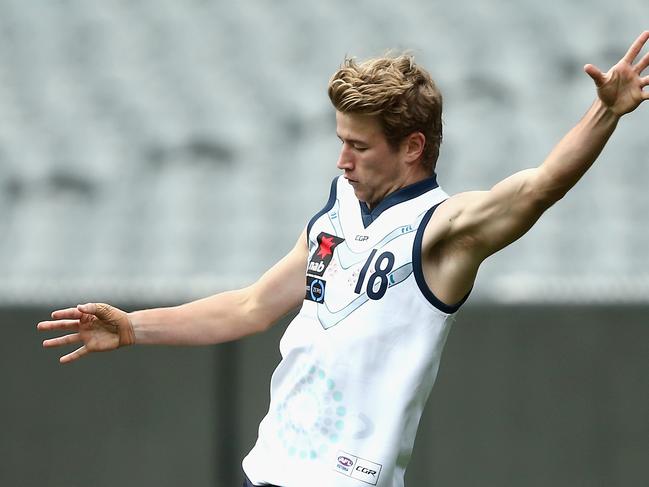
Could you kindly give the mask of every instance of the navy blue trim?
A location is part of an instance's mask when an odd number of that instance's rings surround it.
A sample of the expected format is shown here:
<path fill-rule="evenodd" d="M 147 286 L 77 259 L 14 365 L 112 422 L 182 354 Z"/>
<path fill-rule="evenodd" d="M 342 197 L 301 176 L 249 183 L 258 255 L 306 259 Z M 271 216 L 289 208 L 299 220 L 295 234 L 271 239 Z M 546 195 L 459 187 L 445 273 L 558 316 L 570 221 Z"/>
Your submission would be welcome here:
<path fill-rule="evenodd" d="M 310 219 L 307 225 L 307 244 L 308 246 L 310 232 L 313 225 L 318 218 L 328 212 L 333 206 L 336 200 L 337 194 L 337 184 L 338 176 L 332 180 L 330 191 L 329 198 L 327 202 L 323 208 Z"/>
<path fill-rule="evenodd" d="M 431 304 L 444 313 L 451 314 L 457 312 L 468 298 L 471 292 L 470 290 L 457 304 L 449 305 L 441 301 L 432 293 L 425 280 L 423 272 L 421 254 L 422 256 L 422 244 L 424 231 L 428 223 L 434 212 L 441 203 L 439 203 L 427 211 L 422 220 L 418 228 L 414 239 L 412 260 L 413 264 L 413 271 L 417 284 L 422 293 Z"/>
<path fill-rule="evenodd" d="M 397 190 L 389 194 L 382 200 L 374 208 L 370 210 L 367 204 L 359 201 L 361 210 L 361 215 L 364 227 L 366 228 L 384 211 L 395 205 L 417 197 L 429 191 L 438 187 L 435 173 L 430 177 Z"/>

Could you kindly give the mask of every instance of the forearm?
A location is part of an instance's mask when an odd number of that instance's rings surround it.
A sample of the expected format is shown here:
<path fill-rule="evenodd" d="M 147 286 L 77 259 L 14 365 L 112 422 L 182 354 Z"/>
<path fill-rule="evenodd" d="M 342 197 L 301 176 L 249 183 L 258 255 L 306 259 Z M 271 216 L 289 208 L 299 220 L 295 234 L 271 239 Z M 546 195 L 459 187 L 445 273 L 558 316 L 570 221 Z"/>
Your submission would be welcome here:
<path fill-rule="evenodd" d="M 601 152 L 616 127 L 619 117 L 606 109 L 598 99 L 589 109 L 580 122 L 567 133 L 538 168 L 521 171 L 496 184 L 491 190 L 485 193 L 468 193 L 463 200 L 457 199 L 458 205 L 462 210 L 455 219 L 453 232 L 471 236 L 477 255 L 482 259 L 508 245 L 525 234 L 547 209 L 564 196 L 578 181 L 592 165 Z"/>
<path fill-rule="evenodd" d="M 304 300 L 304 274 L 308 253 L 306 242 L 306 231 L 303 231 L 293 250 L 270 269 L 255 283 L 243 289 L 225 292 L 175 307 L 137 311 L 129 314 L 135 335 L 135 343 L 143 344 L 196 345 L 214 344 L 238 339 L 264 330 L 299 305 Z"/>
<path fill-rule="evenodd" d="M 237 339 L 261 331 L 267 325 L 255 319 L 254 313 L 249 312 L 249 294 L 247 289 L 226 292 L 174 307 L 150 309 L 128 313 L 134 330 L 136 344 L 181 345 L 204 345 L 220 343 Z"/>
<path fill-rule="evenodd" d="M 551 200 L 556 201 L 565 195 L 579 180 L 592 165 L 599 155 L 617 126 L 619 118 L 598 99 L 597 99 L 577 125 L 570 130 L 554 148 L 540 167 L 537 173 L 537 190 Z"/>

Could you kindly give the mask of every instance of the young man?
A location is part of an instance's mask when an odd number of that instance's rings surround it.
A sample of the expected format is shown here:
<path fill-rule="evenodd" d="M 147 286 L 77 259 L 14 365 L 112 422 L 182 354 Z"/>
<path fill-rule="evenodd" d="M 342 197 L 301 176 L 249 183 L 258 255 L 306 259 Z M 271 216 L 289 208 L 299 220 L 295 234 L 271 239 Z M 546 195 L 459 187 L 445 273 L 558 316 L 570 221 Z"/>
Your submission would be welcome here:
<path fill-rule="evenodd" d="M 43 341 L 46 347 L 79 343 L 83 346 L 59 359 L 64 364 L 92 352 L 111 350 L 131 344 L 215 344 L 262 331 L 294 308 L 302 306 L 280 341 L 282 360 L 272 377 L 270 410 L 260 425 L 258 442 L 243 462 L 247 485 L 306 486 L 401 486 L 423 406 L 432 387 L 451 319 L 471 291 L 480 263 L 527 232 L 545 210 L 561 198 L 592 165 L 622 117 L 648 99 L 649 76 L 641 75 L 649 65 L 649 53 L 636 60 L 649 37 L 649 30 L 638 37 L 621 61 L 605 73 L 590 64 L 584 69 L 596 84 L 598 97 L 581 121 L 564 137 L 539 167 L 519 172 L 486 191 L 447 196 L 437 185 L 434 170 L 441 140 L 441 97 L 429 75 L 406 56 L 371 60 L 359 65 L 349 60 L 331 79 L 328 93 L 336 109 L 337 134 L 343 144 L 337 165 L 343 174 L 333 181 L 327 205 L 311 219 L 292 251 L 251 286 L 174 307 L 126 313 L 107 304 L 91 303 L 53 312 L 51 321 L 40 322 L 39 330 L 72 330 L 71 334 Z"/>

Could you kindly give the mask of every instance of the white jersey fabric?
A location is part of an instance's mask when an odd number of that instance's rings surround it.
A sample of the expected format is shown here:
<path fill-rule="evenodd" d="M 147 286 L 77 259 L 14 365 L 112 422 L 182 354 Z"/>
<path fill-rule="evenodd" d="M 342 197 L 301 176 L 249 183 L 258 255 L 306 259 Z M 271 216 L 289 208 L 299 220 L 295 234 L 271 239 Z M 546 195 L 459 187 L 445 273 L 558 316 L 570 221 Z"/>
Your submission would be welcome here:
<path fill-rule="evenodd" d="M 386 487 L 403 487 L 405 469 L 410 458 L 421 413 L 434 382 L 453 314 L 462 303 L 450 307 L 440 302 L 426 286 L 421 267 L 421 240 L 425 226 L 437 205 L 447 197 L 433 177 L 395 191 L 371 210 L 356 198 L 352 187 L 342 176 L 332 182 L 329 202 L 308 224 L 309 260 L 307 264 L 305 299 L 299 313 L 289 325 L 280 343 L 282 359 L 272 377 L 270 408 L 260 425 L 257 443 L 243 462 L 244 471 L 255 485 L 273 484 L 284 487 L 364 487 L 371 485 Z"/>

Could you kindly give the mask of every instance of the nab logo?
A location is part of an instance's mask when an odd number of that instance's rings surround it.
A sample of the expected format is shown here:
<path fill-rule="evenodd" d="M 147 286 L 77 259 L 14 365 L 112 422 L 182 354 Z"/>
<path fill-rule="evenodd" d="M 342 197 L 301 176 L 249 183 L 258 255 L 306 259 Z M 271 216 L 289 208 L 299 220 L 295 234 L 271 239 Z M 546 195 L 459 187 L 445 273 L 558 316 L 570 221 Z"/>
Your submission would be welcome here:
<path fill-rule="evenodd" d="M 322 232 L 317 236 L 318 248 L 309 261 L 307 268 L 307 273 L 312 275 L 323 276 L 324 272 L 331 261 L 335 247 L 344 241 L 344 239 L 324 232 Z"/>
<path fill-rule="evenodd" d="M 310 273 L 316 274 L 321 276 L 323 273 L 326 267 L 326 265 L 322 261 L 320 262 L 310 262 L 308 268 Z"/>

